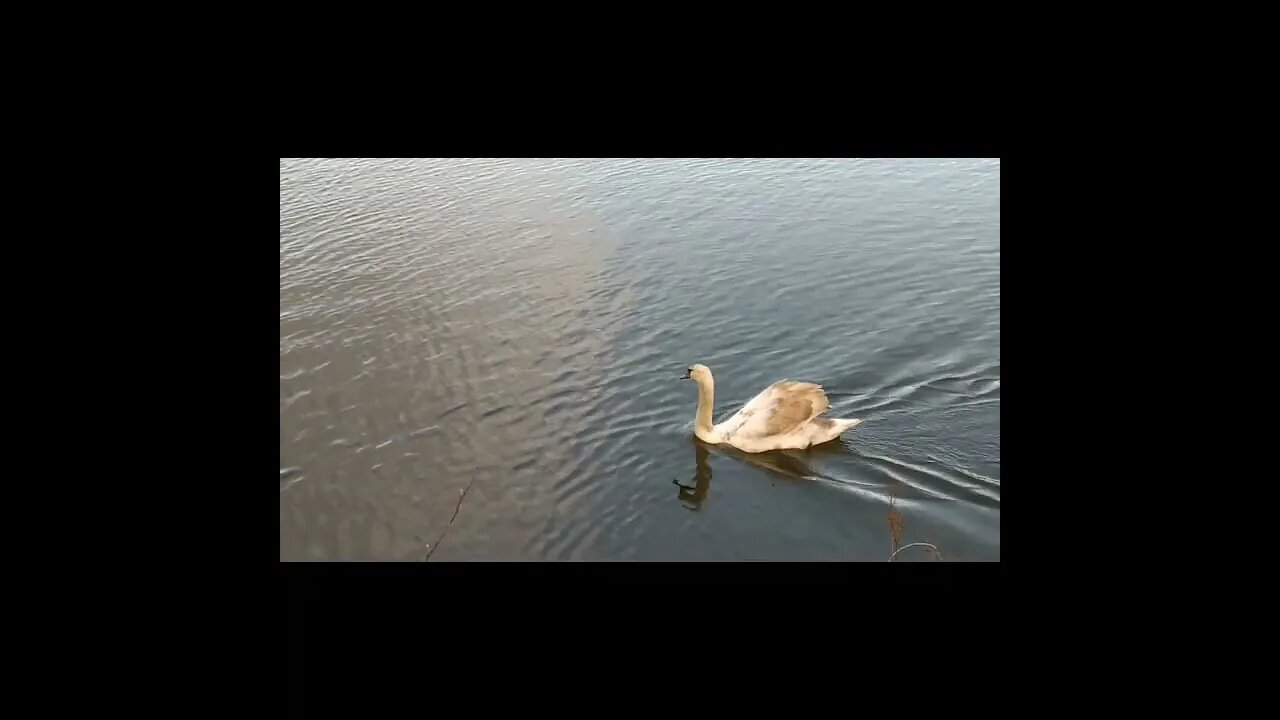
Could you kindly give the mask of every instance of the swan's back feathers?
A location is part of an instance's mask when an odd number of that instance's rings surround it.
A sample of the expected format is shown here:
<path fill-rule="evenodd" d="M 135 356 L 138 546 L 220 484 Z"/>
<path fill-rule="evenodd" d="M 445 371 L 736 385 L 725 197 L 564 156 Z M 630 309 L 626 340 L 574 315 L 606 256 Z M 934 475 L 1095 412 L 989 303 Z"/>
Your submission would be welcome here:
<path fill-rule="evenodd" d="M 728 424 L 728 434 L 746 438 L 764 438 L 784 435 L 797 429 L 828 409 L 829 403 L 824 391 L 818 384 L 794 381 L 784 379 L 772 384 L 747 403 Z"/>

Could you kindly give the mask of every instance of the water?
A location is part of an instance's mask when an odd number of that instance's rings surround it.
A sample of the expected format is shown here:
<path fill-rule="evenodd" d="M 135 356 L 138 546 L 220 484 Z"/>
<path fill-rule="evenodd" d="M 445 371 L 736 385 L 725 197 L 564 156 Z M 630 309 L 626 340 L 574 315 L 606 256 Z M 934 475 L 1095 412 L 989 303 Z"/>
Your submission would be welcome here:
<path fill-rule="evenodd" d="M 891 552 L 890 498 L 902 516 L 901 543 L 931 541 L 947 560 L 999 560 L 1000 446 L 999 160 L 372 160 L 281 160 L 280 391 L 280 552 L 282 560 L 513 560 L 887 560 Z M 778 378 L 808 380 L 825 386 L 833 417 L 860 417 L 864 423 L 828 446 L 756 456 L 701 444 L 692 437 L 697 387 L 677 378 L 695 361 L 715 372 L 717 421 Z M 897 560 L 933 561 L 929 551 L 911 547 Z"/>

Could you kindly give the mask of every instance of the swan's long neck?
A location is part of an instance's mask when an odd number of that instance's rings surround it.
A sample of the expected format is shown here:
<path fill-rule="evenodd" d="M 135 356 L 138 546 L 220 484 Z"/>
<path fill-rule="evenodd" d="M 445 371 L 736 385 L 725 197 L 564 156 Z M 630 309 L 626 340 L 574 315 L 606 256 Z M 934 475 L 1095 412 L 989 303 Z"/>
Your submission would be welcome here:
<path fill-rule="evenodd" d="M 695 423 L 695 432 L 699 435 L 705 435 L 710 433 L 713 427 L 712 418 L 712 410 L 714 402 L 714 379 L 708 375 L 705 380 L 699 379 L 697 383 L 698 387 L 699 398 Z"/>

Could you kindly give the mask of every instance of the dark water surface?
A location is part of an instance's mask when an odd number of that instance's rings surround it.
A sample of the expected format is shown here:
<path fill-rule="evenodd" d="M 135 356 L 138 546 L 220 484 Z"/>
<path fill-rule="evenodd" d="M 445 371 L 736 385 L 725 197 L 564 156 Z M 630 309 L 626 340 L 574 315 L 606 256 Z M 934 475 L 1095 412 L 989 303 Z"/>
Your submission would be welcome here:
<path fill-rule="evenodd" d="M 889 497 L 894 495 L 904 521 L 902 542 L 934 542 L 948 560 L 1000 560 L 1000 161 L 996 160 L 366 160 L 287 159 L 281 160 L 280 403 L 280 554 L 282 560 L 421 560 L 450 522 L 462 488 L 471 487 L 432 560 L 885 560 L 890 556 Z M 701 444 L 692 437 L 697 387 L 678 378 L 695 361 L 710 366 L 716 377 L 716 421 L 781 377 L 820 383 L 829 392 L 832 417 L 861 417 L 865 423 L 825 447 L 755 456 Z M 932 555 L 913 547 L 898 560 L 931 560 Z"/>

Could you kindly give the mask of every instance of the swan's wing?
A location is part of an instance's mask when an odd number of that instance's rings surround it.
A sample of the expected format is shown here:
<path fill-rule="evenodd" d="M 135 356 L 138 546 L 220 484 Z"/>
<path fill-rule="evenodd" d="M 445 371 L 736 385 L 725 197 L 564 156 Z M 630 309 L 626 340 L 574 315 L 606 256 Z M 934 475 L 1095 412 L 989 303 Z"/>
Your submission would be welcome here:
<path fill-rule="evenodd" d="M 780 380 L 757 395 L 726 423 L 726 434 L 746 438 L 759 438 L 784 435 L 798 428 L 829 408 L 829 402 L 821 387 L 812 383 Z"/>

